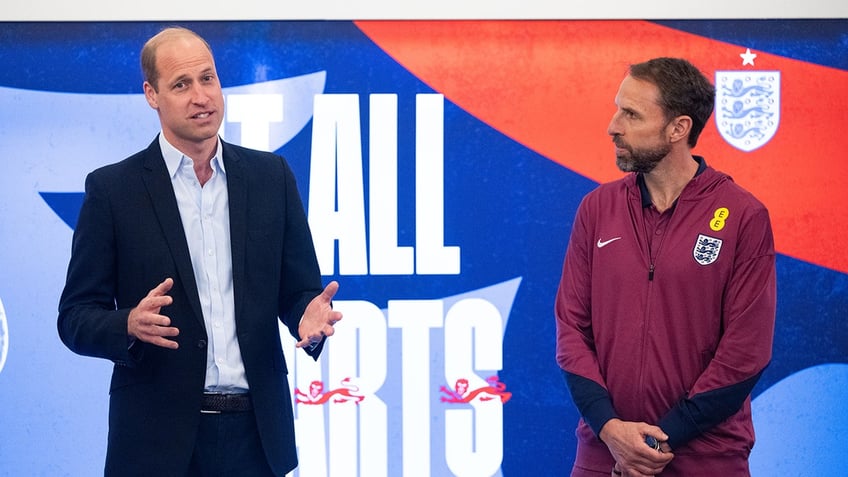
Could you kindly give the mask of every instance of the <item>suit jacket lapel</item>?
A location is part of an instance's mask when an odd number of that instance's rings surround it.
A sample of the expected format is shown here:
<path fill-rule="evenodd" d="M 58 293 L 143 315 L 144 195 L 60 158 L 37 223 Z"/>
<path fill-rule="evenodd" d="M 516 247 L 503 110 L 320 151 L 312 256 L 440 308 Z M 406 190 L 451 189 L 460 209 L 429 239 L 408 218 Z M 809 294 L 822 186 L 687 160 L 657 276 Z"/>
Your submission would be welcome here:
<path fill-rule="evenodd" d="M 159 146 L 158 136 L 149 147 L 144 158 L 143 179 L 160 226 L 168 244 L 171 256 L 175 263 L 179 280 L 183 285 L 192 309 L 201 326 L 204 326 L 202 311 L 201 307 L 189 251 L 172 183 Z"/>
<path fill-rule="evenodd" d="M 248 194 L 243 159 L 232 146 L 222 142 L 223 158 L 226 170 L 229 206 L 230 234 L 232 260 L 233 288 L 235 308 L 235 315 L 237 322 L 241 315 L 240 311 L 244 295 L 245 257 L 246 249 Z"/>

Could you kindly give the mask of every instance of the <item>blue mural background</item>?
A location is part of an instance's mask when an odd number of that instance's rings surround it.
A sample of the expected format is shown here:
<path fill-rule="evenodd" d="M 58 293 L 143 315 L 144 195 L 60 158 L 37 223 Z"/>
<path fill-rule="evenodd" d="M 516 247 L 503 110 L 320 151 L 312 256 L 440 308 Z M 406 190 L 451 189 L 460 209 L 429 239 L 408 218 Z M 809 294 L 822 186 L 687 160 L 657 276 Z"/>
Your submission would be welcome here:
<path fill-rule="evenodd" d="M 448 296 L 522 276 L 504 337 L 504 368 L 498 374 L 513 396 L 504 408 L 504 476 L 565 475 L 573 459 L 576 414 L 554 360 L 554 327 L 552 305 L 572 218 L 579 200 L 597 184 L 543 157 L 448 102 L 445 106 L 445 245 L 462 245 L 462 271 L 458 276 L 325 276 L 342 282 L 338 299 L 365 299 L 384 309 L 389 299 L 423 299 Z M 0 296 L 6 316 L 8 356 L 0 378 L 0 475 L 89 475 L 99 472 L 104 455 L 109 363 L 77 357 L 60 345 L 55 329 L 55 313 L 68 256 L 73 219 L 86 173 L 98 165 L 116 161 L 148 143 L 121 144 L 127 151 L 106 150 L 109 141 L 94 130 L 77 144 L 38 127 L 39 120 L 17 121 L 28 112 L 8 110 L 15 103 L 7 97 L 0 115 L 0 137 L 30 144 L 21 150 L 0 143 L 3 172 L 0 181 Z M 842 469 L 840 456 L 848 454 L 848 376 L 848 275 L 783 255 L 778 257 L 778 312 L 773 361 L 753 393 L 758 442 L 751 460 L 754 475 L 824 475 Z M 414 244 L 414 166 L 415 94 L 435 92 L 373 44 L 352 22 L 214 22 L 182 23 L 204 35 L 214 50 L 224 88 L 326 71 L 325 93 L 398 93 L 399 245 Z M 107 23 L 0 23 L 0 87 L 51 92 L 94 94 L 139 94 L 142 82 L 137 56 L 142 42 L 167 24 L 142 22 Z M 674 29 L 847 71 L 848 20 L 740 21 L 659 21 Z M 304 200 L 307 196 L 312 126 L 308 126 L 277 151 L 293 165 Z M 60 105 L 37 112 L 50 127 L 87 121 L 86 108 L 70 110 Z M 845 190 L 833 192 L 834 200 L 848 200 Z M 362 125 L 368 122 L 368 108 L 362 108 Z M 367 134 L 363 135 L 363 151 L 367 151 Z"/>

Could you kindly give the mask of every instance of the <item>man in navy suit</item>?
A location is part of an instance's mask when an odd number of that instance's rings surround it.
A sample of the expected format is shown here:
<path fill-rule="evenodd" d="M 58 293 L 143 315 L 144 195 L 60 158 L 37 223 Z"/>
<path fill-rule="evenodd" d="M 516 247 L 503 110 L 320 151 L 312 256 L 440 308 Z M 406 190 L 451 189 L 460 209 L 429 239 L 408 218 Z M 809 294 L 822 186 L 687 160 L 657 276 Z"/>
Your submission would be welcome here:
<path fill-rule="evenodd" d="M 125 476 L 201 476 L 222 475 L 283 476 L 297 466 L 291 397 L 277 319 L 283 322 L 300 347 L 316 360 L 340 316 L 330 305 L 339 284 L 331 282 L 324 290 L 308 224 L 291 169 L 281 157 L 224 143 L 217 135 L 223 118 L 224 100 L 210 47 L 197 33 L 181 28 L 168 28 L 151 38 L 142 49 L 143 88 L 148 103 L 159 115 L 162 133 L 144 150 L 116 164 L 95 170 L 86 178 L 86 194 L 75 231 L 66 284 L 59 305 L 58 330 L 62 341 L 75 353 L 112 360 L 115 364 L 110 387 L 109 430 L 105 474 Z"/>

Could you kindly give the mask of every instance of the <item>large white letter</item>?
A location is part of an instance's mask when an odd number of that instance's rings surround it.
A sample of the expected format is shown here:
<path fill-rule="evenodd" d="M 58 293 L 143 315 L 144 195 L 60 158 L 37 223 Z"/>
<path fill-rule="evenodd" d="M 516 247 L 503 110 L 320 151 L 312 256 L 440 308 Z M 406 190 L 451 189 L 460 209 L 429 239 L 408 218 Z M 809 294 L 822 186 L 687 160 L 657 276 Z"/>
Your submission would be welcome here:
<path fill-rule="evenodd" d="M 430 329 L 443 326 L 443 302 L 439 300 L 388 301 L 388 321 L 389 327 L 402 329 L 401 338 L 403 353 L 401 366 L 402 374 L 402 394 L 403 426 L 402 437 L 403 473 L 405 477 L 430 476 L 431 447 L 430 442 L 431 435 L 430 426 L 431 413 L 430 406 Z"/>
<path fill-rule="evenodd" d="M 326 477 L 328 456 L 324 406 L 318 405 L 304 405 L 296 403 L 293 398 L 294 421 L 297 440 L 299 458 L 306 462 L 310 462 L 309 466 L 301 467 L 298 471 L 299 477 Z M 317 362 L 303 352 L 295 347 L 295 341 L 283 323 L 278 321 L 279 332 L 282 339 L 282 347 L 289 372 L 287 376 L 290 388 L 293 393 L 296 389 L 305 394 L 309 394 L 313 383 L 323 383 L 321 362 Z"/>
<path fill-rule="evenodd" d="M 241 123 L 241 138 L 239 144 L 245 147 L 266 151 L 270 149 L 269 132 L 269 124 L 273 122 L 283 122 L 283 96 L 279 94 L 229 94 L 227 98 L 227 123 Z"/>
<path fill-rule="evenodd" d="M 357 466 L 357 449 L 359 453 L 359 476 L 387 477 L 388 447 L 387 406 L 375 393 L 385 384 L 387 364 L 386 321 L 382 311 L 375 305 L 366 301 L 334 301 L 334 308 L 343 313 L 344 319 L 326 344 L 328 353 L 329 381 L 334 388 L 347 379 L 346 387 L 352 390 L 352 394 L 364 396 L 362 402 L 329 403 L 330 477 L 349 477 Z"/>
<path fill-rule="evenodd" d="M 312 138 L 311 163 L 309 185 L 308 218 L 322 275 L 333 275 L 335 271 L 335 241 L 339 244 L 339 273 L 343 275 L 364 275 L 368 273 L 366 243 L 359 97 L 355 94 L 315 95 Z"/>
<path fill-rule="evenodd" d="M 445 318 L 445 376 L 450 384 L 461 378 L 468 379 L 468 389 L 472 390 L 489 385 L 475 373 L 486 370 L 493 374 L 502 368 L 503 324 L 501 314 L 495 306 L 486 300 L 475 298 L 459 301 L 451 307 Z M 500 399 L 495 398 L 484 402 L 476 397 L 471 403 L 472 409 L 455 409 L 446 411 L 445 422 L 445 441 L 446 459 L 449 469 L 458 477 L 492 476 L 499 468 L 503 457 L 503 405 Z"/>
<path fill-rule="evenodd" d="M 9 342 L 9 338 L 7 320 L 1 299 L 0 302 L 0 373 L 3 369 L 7 358 Z"/>
<path fill-rule="evenodd" d="M 440 94 L 418 94 L 416 98 L 416 270 L 417 274 L 460 274 L 460 247 L 447 247 L 443 245 L 444 237 L 444 97 Z"/>
<path fill-rule="evenodd" d="M 370 96 L 369 161 L 370 273 L 376 275 L 381 274 L 410 275 L 414 273 L 413 252 L 412 247 L 397 247 L 398 223 L 397 112 L 397 94 L 374 94 Z"/>

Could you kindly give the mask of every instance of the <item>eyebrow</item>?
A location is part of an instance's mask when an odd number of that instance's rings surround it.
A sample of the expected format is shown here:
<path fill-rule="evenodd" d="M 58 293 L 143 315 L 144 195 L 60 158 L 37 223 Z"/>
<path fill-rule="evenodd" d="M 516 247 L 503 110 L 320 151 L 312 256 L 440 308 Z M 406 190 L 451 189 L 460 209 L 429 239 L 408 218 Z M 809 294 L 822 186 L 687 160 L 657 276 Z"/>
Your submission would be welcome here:
<path fill-rule="evenodd" d="M 192 79 L 192 75 L 187 74 L 183 74 L 169 82 L 170 86 L 180 82 L 189 82 L 193 81 Z M 201 77 L 202 76 L 209 75 L 216 76 L 215 68 L 209 68 L 205 69 L 199 73 Z"/>
<path fill-rule="evenodd" d="M 638 111 L 630 107 L 621 107 L 620 109 L 624 112 L 633 115 L 638 116 L 642 116 L 641 112 Z"/>

